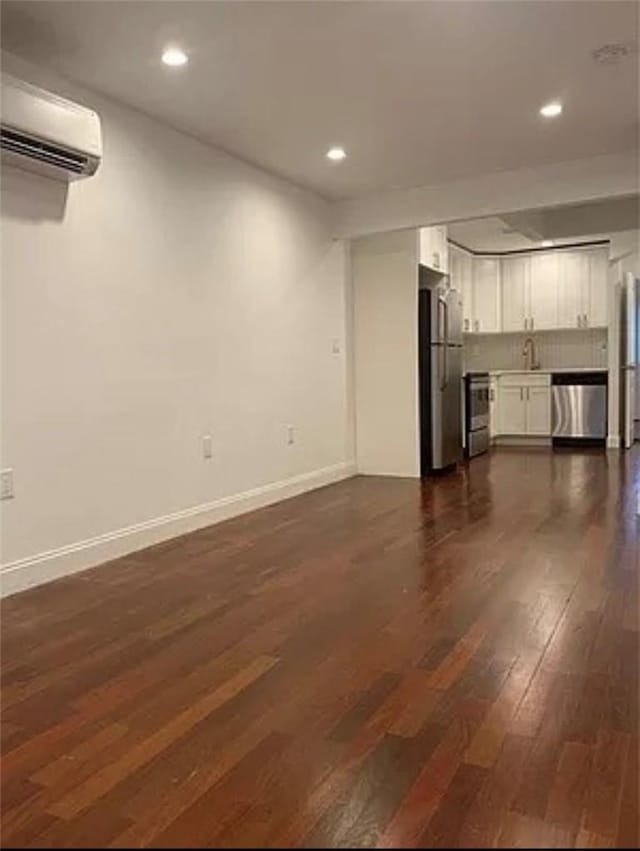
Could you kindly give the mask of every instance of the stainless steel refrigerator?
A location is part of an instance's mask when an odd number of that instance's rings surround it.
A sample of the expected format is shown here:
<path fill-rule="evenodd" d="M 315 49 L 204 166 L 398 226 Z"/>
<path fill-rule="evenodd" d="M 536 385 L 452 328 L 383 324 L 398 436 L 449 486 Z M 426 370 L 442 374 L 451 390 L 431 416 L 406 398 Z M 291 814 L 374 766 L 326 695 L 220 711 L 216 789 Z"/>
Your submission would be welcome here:
<path fill-rule="evenodd" d="M 420 395 L 421 469 L 423 475 L 442 470 L 456 463 L 462 456 L 462 342 L 462 300 L 459 292 L 450 288 L 448 279 L 441 276 L 436 282 L 421 266 L 420 272 L 419 307 L 419 373 Z"/>

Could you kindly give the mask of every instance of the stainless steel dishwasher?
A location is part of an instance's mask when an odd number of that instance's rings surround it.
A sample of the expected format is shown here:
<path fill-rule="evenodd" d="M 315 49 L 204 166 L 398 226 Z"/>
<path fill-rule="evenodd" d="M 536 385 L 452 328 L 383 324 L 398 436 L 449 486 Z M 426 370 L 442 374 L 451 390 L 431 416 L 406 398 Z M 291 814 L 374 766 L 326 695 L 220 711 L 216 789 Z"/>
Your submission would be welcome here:
<path fill-rule="evenodd" d="M 554 445 L 577 443 L 581 444 L 594 443 L 603 444 L 607 434 L 607 371 L 595 372 L 557 372 L 552 375 L 552 436 Z"/>

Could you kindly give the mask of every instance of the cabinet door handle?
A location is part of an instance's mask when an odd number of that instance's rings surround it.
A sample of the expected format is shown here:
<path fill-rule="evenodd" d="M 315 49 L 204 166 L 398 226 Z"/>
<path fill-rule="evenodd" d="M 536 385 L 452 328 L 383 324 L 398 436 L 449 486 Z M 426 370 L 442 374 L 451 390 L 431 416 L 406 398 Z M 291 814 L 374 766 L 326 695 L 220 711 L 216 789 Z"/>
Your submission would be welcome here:
<path fill-rule="evenodd" d="M 526 390 L 526 398 L 528 402 L 530 398 L 530 388 L 527 387 Z"/>
<path fill-rule="evenodd" d="M 579 315 L 578 314 L 576 318 L 577 322 L 577 327 L 581 327 L 581 316 Z"/>
<path fill-rule="evenodd" d="M 522 403 L 523 399 L 523 389 L 524 388 L 520 387 L 520 400 Z"/>
<path fill-rule="evenodd" d="M 475 330 L 478 331 L 479 331 L 480 324 L 479 320 L 476 319 L 475 322 Z"/>
<path fill-rule="evenodd" d="M 524 330 L 527 330 L 528 325 L 528 321 L 526 317 L 524 319 Z"/>
<path fill-rule="evenodd" d="M 584 327 L 588 327 L 589 323 L 588 320 L 588 316 L 586 313 L 582 316 L 584 317 L 583 321 L 584 323 Z"/>
<path fill-rule="evenodd" d="M 534 319 L 532 316 L 530 319 L 530 330 L 533 330 L 534 328 Z"/>
<path fill-rule="evenodd" d="M 469 330 L 469 320 L 467 317 L 464 321 L 464 330 L 467 331 Z"/>

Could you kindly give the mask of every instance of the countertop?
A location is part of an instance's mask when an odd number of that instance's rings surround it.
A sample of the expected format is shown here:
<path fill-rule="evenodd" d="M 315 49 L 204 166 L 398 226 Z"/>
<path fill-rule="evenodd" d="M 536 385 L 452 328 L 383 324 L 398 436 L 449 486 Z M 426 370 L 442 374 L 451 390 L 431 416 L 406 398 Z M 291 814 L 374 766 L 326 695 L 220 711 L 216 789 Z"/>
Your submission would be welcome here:
<path fill-rule="evenodd" d="M 509 369 L 487 370 L 490 375 L 495 376 L 507 374 L 523 374 L 527 375 L 544 374 L 571 373 L 605 373 L 609 370 L 605 367 L 565 367 L 549 368 L 546 367 L 534 370 L 518 369 Z"/>

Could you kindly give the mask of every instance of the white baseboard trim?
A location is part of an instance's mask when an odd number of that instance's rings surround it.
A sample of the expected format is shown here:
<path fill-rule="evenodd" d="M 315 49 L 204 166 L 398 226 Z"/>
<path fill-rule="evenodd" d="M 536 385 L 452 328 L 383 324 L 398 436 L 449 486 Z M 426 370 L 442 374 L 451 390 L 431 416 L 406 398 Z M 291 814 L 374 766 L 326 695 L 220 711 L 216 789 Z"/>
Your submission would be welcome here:
<path fill-rule="evenodd" d="M 312 490 L 353 476 L 357 472 L 355 462 L 345 462 L 269 484 L 127 527 L 12 562 L 0 566 L 0 596 L 5 597 L 58 578 L 72 574 L 161 542 Z"/>

